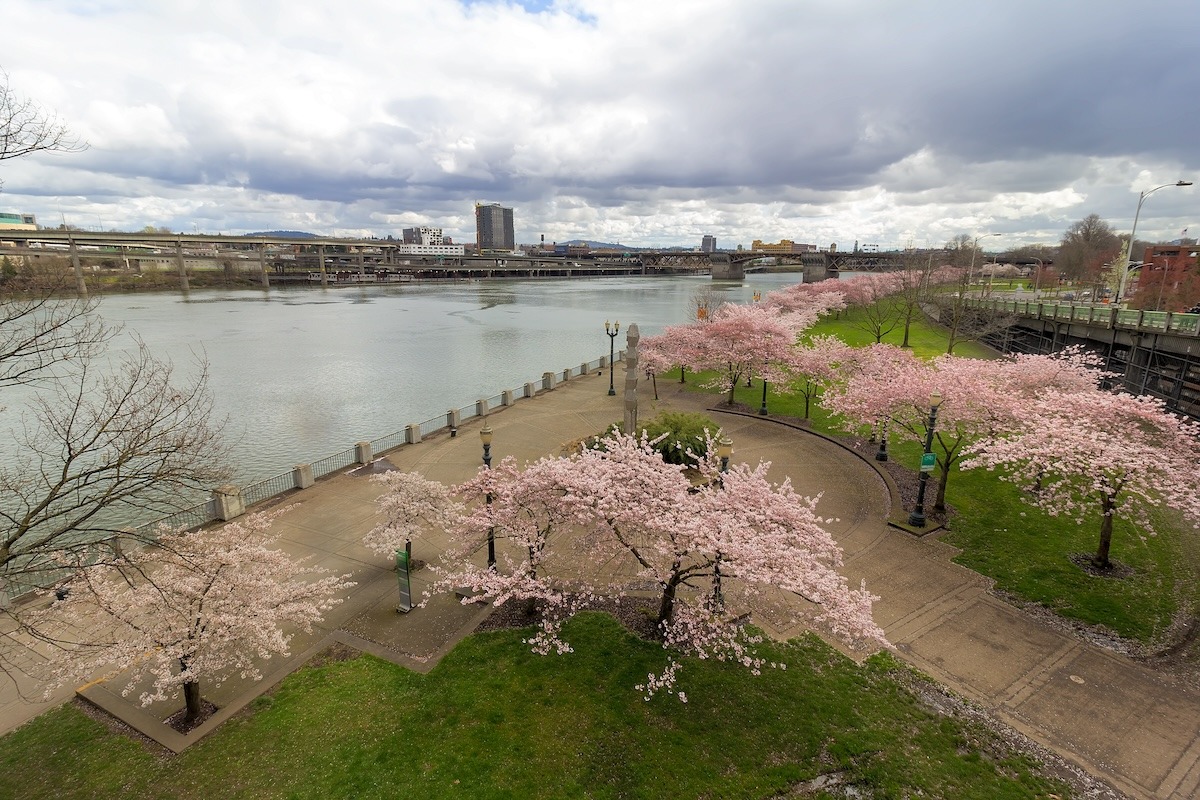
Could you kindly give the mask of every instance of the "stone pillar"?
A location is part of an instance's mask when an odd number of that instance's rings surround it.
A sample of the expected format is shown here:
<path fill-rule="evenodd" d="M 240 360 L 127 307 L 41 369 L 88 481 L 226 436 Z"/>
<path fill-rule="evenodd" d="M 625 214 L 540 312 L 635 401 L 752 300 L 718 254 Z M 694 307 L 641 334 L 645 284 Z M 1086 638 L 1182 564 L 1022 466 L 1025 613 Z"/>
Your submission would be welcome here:
<path fill-rule="evenodd" d="M 311 487 L 315 482 L 313 470 L 311 464 L 299 464 L 294 466 L 293 471 L 293 477 L 294 487 L 298 489 L 305 489 Z"/>
<path fill-rule="evenodd" d="M 452 409 L 447 412 L 446 421 L 452 437 L 456 436 L 458 427 L 460 426 L 460 411 L 457 409 Z"/>
<path fill-rule="evenodd" d="M 421 435 L 420 426 L 417 424 L 411 424 L 406 427 L 406 442 L 409 444 L 415 444 L 421 442 Z"/>
<path fill-rule="evenodd" d="M 563 369 L 562 378 L 562 382 L 565 383 L 569 381 L 571 376 L 571 372 L 569 368 Z"/>
<path fill-rule="evenodd" d="M 190 286 L 185 264 L 182 246 L 182 239 L 176 241 L 176 257 L 180 280 L 180 288 L 185 292 L 189 290 Z"/>
<path fill-rule="evenodd" d="M 531 398 L 535 396 L 536 392 L 536 385 L 532 382 L 527 382 L 524 386 L 524 398 Z"/>
<path fill-rule="evenodd" d="M 488 413 L 488 402 L 484 399 L 479 399 L 476 403 L 476 415 L 480 417 L 485 417 Z"/>
<path fill-rule="evenodd" d="M 580 365 L 579 375 L 582 377 L 589 375 L 589 369 L 588 364 L 585 362 Z"/>
<path fill-rule="evenodd" d="M 360 441 L 355 444 L 356 462 L 361 465 L 366 465 L 372 463 L 373 459 L 372 446 L 369 441 Z"/>
<path fill-rule="evenodd" d="M 608 365 L 608 357 L 602 355 L 599 359 L 599 366 L 601 370 L 605 369 Z"/>
<path fill-rule="evenodd" d="M 552 390 L 555 386 L 555 376 L 553 372 L 546 372 L 543 374 L 542 385 L 543 390 Z"/>
<path fill-rule="evenodd" d="M 514 401 L 514 395 L 512 390 L 502 390 L 501 401 L 502 406 L 507 407 L 513 405 Z"/>
<path fill-rule="evenodd" d="M 319 267 L 320 281 L 322 287 L 327 286 L 328 282 L 327 274 L 325 264 L 325 254 L 324 245 L 318 245 L 317 248 Z"/>
<path fill-rule="evenodd" d="M 626 371 L 624 402 L 624 430 L 631 435 L 637 435 L 638 411 L 637 385 L 639 376 L 638 355 L 638 344 L 640 337 L 638 325 L 634 323 L 627 328 L 627 349 L 625 357 Z"/>
<path fill-rule="evenodd" d="M 88 292 L 79 258 L 77 246 L 73 237 L 70 237 L 69 241 L 70 245 L 70 254 L 77 285 L 77 291 L 81 297 L 88 297 Z"/>
<path fill-rule="evenodd" d="M 245 514 L 245 504 L 239 487 L 231 485 L 223 485 L 213 490 L 212 495 L 216 517 L 224 522 Z"/>

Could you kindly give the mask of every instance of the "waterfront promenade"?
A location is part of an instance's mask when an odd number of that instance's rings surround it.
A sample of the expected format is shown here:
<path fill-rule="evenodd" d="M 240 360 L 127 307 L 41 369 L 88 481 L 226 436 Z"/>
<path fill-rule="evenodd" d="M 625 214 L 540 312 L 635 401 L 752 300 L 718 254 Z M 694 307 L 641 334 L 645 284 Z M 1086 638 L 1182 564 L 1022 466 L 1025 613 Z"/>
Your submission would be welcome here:
<path fill-rule="evenodd" d="M 845 572 L 854 585 L 862 578 L 876 596 L 875 615 L 901 658 L 1037 742 L 1134 797 L 1167 800 L 1194 798 L 1200 790 L 1200 696 L 1131 660 L 1090 645 L 991 596 L 987 579 L 950 562 L 955 550 L 931 537 L 919 539 L 885 524 L 895 494 L 873 464 L 833 442 L 763 417 L 728 414 L 715 407 L 720 398 L 686 392 L 666 379 L 659 384 L 660 401 L 643 399 L 639 414 L 644 420 L 661 410 L 707 411 L 734 441 L 734 461 L 772 461 L 771 480 L 790 478 L 801 494 L 823 493 L 818 513 L 836 519 L 830 526 L 846 553 Z M 406 615 L 396 613 L 397 586 L 390 562 L 362 548 L 361 539 L 378 521 L 375 501 L 381 490 L 369 475 L 388 468 L 419 471 L 430 478 L 452 484 L 473 475 L 480 465 L 479 420 L 472 420 L 453 438 L 443 433 L 393 451 L 371 466 L 347 470 L 279 501 L 291 505 L 274 524 L 283 548 L 336 572 L 352 572 L 358 584 L 318 631 L 294 639 L 292 659 L 269 661 L 266 680 L 257 684 L 228 683 L 204 692 L 222 708 L 217 717 L 185 738 L 157 722 L 174 708 L 138 709 L 104 685 L 87 686 L 83 694 L 176 751 L 199 738 L 320 650 L 339 642 L 424 672 L 489 613 L 444 596 Z M 600 430 L 622 417 L 623 398 L 607 396 L 608 376 L 591 373 L 490 415 L 496 461 L 510 455 L 522 462 L 562 452 L 563 445 Z M 790 597 L 780 591 L 753 620 L 773 636 L 789 637 L 802 632 L 790 624 Z M 9 731 L 48 706 L 24 701 L 6 687 L 0 699 L 0 730 Z M 436 542 L 416 548 L 417 559 L 436 558 Z M 414 596 L 428 584 L 425 571 L 414 573 Z M 62 692 L 50 704 L 64 702 L 71 692 Z"/>

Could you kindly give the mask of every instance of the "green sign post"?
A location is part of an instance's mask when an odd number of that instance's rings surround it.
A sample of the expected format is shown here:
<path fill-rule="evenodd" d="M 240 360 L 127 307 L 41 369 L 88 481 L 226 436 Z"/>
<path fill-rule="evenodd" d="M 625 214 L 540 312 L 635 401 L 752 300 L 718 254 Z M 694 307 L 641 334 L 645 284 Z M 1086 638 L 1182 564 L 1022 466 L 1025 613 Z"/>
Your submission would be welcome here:
<path fill-rule="evenodd" d="M 409 556 L 406 550 L 397 550 L 396 555 L 396 568 L 399 590 L 399 603 L 396 610 L 401 613 L 407 613 L 412 609 L 411 596 L 411 590 L 409 562 Z"/>
<path fill-rule="evenodd" d="M 922 455 L 920 467 L 920 471 L 928 473 L 933 471 L 936 465 L 936 454 L 927 452 Z"/>

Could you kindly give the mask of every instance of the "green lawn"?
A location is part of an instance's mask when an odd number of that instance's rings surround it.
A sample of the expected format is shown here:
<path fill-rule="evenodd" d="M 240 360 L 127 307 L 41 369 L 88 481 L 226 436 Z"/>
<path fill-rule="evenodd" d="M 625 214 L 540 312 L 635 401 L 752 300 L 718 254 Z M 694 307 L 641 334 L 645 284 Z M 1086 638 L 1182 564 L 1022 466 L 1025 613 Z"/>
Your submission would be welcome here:
<path fill-rule="evenodd" d="M 1152 645 L 1159 644 L 1179 610 L 1200 604 L 1195 545 L 1189 545 L 1192 529 L 1167 517 L 1158 525 L 1162 535 L 1144 538 L 1135 527 L 1118 519 L 1114 531 L 1112 558 L 1134 569 L 1126 578 L 1100 577 L 1087 574 L 1068 559 L 1072 553 L 1094 553 L 1098 543 L 1100 519 L 1096 514 L 1079 526 L 1068 518 L 1055 518 L 1022 502 L 1018 490 L 987 471 L 951 473 L 946 502 L 956 512 L 941 539 L 964 550 L 956 561 L 995 580 L 997 588 L 1049 608 L 1066 617 L 1109 628 L 1124 637 Z M 856 311 L 849 310 L 836 319 L 824 318 L 811 332 L 836 336 L 858 347 L 874 342 L 872 336 L 854 325 Z M 914 325 L 909 338 L 915 355 L 930 358 L 945 353 L 946 336 L 939 328 L 922 321 Z M 768 408 L 773 415 L 804 417 L 803 397 L 775 394 L 775 387 L 769 387 Z M 892 461 L 917 467 L 922 447 L 893 438 L 889 445 Z M 814 403 L 811 415 L 813 429 L 838 437 L 844 430 Z M 738 387 L 734 400 L 757 409 L 761 403 L 761 383 Z M 956 347 L 956 356 L 996 358 L 995 352 L 972 341 Z M 707 375 L 688 375 L 688 386 L 696 391 Z M 883 341 L 899 345 L 903 331 L 896 330 Z M 670 373 L 678 381 L 678 369 Z"/>
<path fill-rule="evenodd" d="M 530 653 L 519 630 L 476 635 L 459 644 L 429 676 L 422 676 L 369 656 L 299 671 L 242 715 L 178 757 L 157 757 L 127 737 L 109 731 L 70 706 L 49 713 L 0 740 L 0 796 L 28 798 L 443 798 L 769 798 L 820 774 L 842 771 L 870 797 L 1005 798 L 1068 797 L 1068 788 L 1041 777 L 1027 757 L 1008 753 L 983 726 L 933 714 L 904 687 L 917 678 L 886 655 L 874 656 L 860 668 L 815 638 L 765 647 L 767 656 L 788 666 L 758 675 L 728 664 L 689 660 L 679 686 L 690 696 L 687 705 L 668 695 L 646 702 L 632 686 L 665 663 L 661 647 L 632 637 L 607 615 L 585 613 L 566 626 L 575 653 L 543 657 Z"/>

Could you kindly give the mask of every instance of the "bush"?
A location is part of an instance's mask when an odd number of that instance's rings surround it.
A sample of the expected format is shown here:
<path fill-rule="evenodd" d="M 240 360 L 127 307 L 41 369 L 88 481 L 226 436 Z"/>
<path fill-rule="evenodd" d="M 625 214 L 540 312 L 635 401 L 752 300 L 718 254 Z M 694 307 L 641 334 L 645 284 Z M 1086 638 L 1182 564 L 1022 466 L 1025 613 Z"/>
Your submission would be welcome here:
<path fill-rule="evenodd" d="M 715 437 L 720 427 L 711 419 L 703 414 L 682 412 L 664 412 L 640 425 L 639 437 L 643 432 L 649 439 L 653 440 L 665 434 L 664 438 L 655 445 L 655 450 L 660 453 L 666 463 L 690 465 L 694 462 L 686 455 L 689 449 L 699 457 L 703 457 L 707 452 L 705 431 Z"/>

